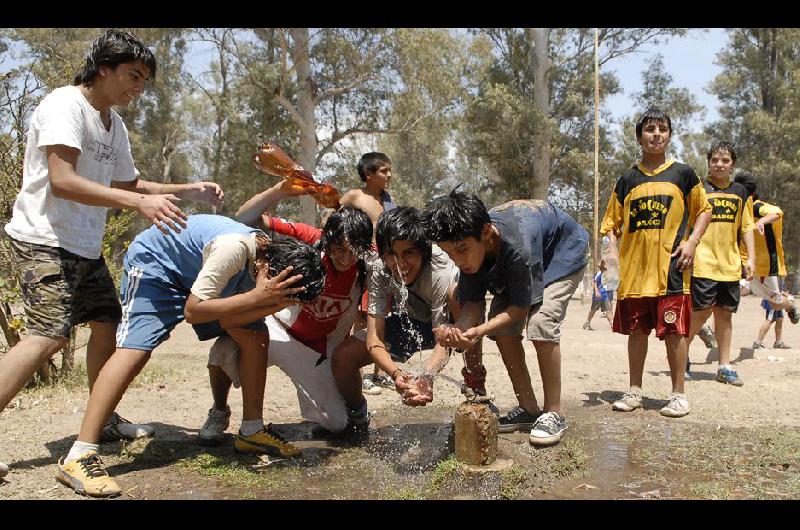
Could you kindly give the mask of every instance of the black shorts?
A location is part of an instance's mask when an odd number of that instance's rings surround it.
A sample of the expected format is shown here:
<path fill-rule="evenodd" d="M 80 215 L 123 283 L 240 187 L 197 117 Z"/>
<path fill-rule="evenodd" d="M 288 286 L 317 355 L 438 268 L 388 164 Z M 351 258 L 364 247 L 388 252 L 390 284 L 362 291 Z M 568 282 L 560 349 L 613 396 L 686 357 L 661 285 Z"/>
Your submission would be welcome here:
<path fill-rule="evenodd" d="M 691 282 L 692 310 L 708 309 L 716 305 L 732 312 L 736 312 L 738 308 L 740 299 L 740 290 L 738 281 L 718 281 L 704 278 L 692 277 Z"/>

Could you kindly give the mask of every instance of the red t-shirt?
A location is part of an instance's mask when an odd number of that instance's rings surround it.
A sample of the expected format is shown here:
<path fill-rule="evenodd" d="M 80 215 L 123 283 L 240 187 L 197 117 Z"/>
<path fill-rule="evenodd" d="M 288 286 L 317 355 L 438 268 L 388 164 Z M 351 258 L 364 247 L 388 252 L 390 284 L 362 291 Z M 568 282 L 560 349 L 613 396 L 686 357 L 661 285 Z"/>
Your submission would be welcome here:
<path fill-rule="evenodd" d="M 335 346 L 348 336 L 356 316 L 357 305 L 364 288 L 357 283 L 358 271 L 357 263 L 345 272 L 337 271 L 330 259 L 323 251 L 322 262 L 326 276 L 323 290 L 319 297 L 304 306 L 293 306 L 276 313 L 275 317 L 285 325 L 290 335 L 309 347 L 322 354 L 330 354 Z M 287 235 L 312 245 L 322 237 L 322 230 L 306 224 L 289 222 L 279 218 L 263 215 L 264 231 Z"/>

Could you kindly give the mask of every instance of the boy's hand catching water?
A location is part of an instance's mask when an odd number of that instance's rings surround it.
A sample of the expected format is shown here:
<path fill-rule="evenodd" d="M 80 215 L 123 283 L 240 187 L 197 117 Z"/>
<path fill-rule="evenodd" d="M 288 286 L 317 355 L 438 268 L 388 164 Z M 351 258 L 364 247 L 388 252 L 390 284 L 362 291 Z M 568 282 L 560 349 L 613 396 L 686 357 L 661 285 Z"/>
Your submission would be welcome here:
<path fill-rule="evenodd" d="M 465 350 L 470 349 L 481 336 L 478 332 L 477 328 L 473 327 L 463 331 L 455 325 L 447 324 L 437 327 L 434 333 L 437 341 L 441 346 L 449 348 L 457 348 Z"/>
<path fill-rule="evenodd" d="M 412 406 L 424 406 L 428 403 L 432 402 L 433 390 L 432 392 L 433 378 L 427 375 L 422 375 L 417 377 L 412 377 L 409 387 L 402 393 L 402 401 L 405 405 Z"/>

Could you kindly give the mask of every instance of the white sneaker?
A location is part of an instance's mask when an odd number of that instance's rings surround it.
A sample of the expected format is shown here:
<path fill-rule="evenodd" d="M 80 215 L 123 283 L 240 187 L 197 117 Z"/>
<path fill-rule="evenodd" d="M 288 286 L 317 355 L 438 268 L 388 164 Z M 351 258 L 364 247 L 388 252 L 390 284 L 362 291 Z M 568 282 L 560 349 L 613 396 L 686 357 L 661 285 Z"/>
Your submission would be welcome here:
<path fill-rule="evenodd" d="M 612 410 L 618 411 L 629 412 L 642 407 L 642 397 L 641 390 L 632 386 L 630 389 L 623 394 L 622 398 L 616 401 L 612 405 Z"/>
<path fill-rule="evenodd" d="M 7 465 L 2 462 L 0 462 L 0 478 L 1 478 L 7 475 L 9 471 L 9 469 L 8 465 Z"/>
<path fill-rule="evenodd" d="M 362 393 L 370 395 L 376 395 L 381 394 L 382 390 L 380 386 L 378 386 L 374 383 L 371 375 L 369 376 L 365 376 L 362 380 Z"/>
<path fill-rule="evenodd" d="M 676 418 L 687 415 L 690 411 L 688 400 L 685 394 L 673 393 L 669 394 L 669 403 L 659 411 L 664 416 Z"/>
<path fill-rule="evenodd" d="M 101 434 L 100 443 L 106 443 L 121 440 L 133 440 L 146 437 L 153 436 L 155 430 L 152 426 L 145 424 L 135 424 L 123 418 L 118 413 L 114 412 L 104 427 Z"/>
<path fill-rule="evenodd" d="M 224 438 L 224 432 L 228 429 L 230 420 L 231 413 L 230 409 L 227 405 L 225 410 L 219 410 L 212 408 L 209 410 L 207 419 L 198 434 L 198 443 L 203 446 L 217 446 L 221 444 Z"/>
<path fill-rule="evenodd" d="M 567 423 L 565 418 L 554 412 L 546 412 L 538 417 L 530 433 L 529 442 L 534 445 L 549 445 L 559 442 L 564 432 L 567 428 Z"/>

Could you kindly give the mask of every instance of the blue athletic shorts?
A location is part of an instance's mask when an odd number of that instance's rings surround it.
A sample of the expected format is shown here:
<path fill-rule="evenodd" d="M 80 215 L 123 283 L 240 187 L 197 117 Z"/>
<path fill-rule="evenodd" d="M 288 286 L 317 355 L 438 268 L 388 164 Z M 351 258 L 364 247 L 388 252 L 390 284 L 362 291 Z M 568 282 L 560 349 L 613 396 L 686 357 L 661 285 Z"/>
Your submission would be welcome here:
<path fill-rule="evenodd" d="M 405 362 L 418 351 L 430 349 L 436 346 L 431 322 L 423 322 L 393 313 L 385 319 L 385 332 L 384 337 L 392 359 L 397 362 Z M 409 328 L 414 331 L 409 332 Z"/>
<path fill-rule="evenodd" d="M 785 318 L 782 310 L 774 310 L 770 305 L 768 300 L 762 298 L 761 304 L 762 308 L 764 308 L 766 312 L 766 319 L 773 322 L 779 319 Z"/>
<path fill-rule="evenodd" d="M 136 266 L 125 269 L 120 290 L 122 309 L 122 318 L 117 328 L 116 339 L 116 347 L 147 351 L 151 351 L 167 339 L 175 326 L 184 320 L 184 308 L 190 292 L 180 289 Z M 205 323 L 192 325 L 199 340 L 203 341 L 226 335 L 218 321 Z M 260 320 L 244 327 L 267 332 L 264 319 Z"/>

